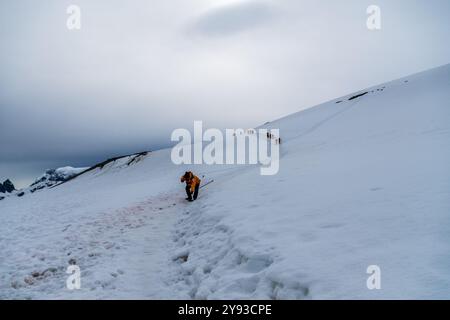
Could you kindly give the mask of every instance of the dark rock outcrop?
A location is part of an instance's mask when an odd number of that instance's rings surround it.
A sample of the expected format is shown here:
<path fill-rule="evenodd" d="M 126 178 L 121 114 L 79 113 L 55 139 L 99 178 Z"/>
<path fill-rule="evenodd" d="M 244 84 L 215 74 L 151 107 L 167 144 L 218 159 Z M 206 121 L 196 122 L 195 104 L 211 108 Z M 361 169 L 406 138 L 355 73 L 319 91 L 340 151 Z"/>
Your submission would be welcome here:
<path fill-rule="evenodd" d="M 348 100 L 350 101 L 363 96 L 367 94 L 368 94 L 368 92 L 364 92 L 359 94 L 358 94 L 349 98 Z"/>
<path fill-rule="evenodd" d="M 5 188 L 6 192 L 10 193 L 16 190 L 14 184 L 8 179 L 3 182 L 3 187 Z"/>
<path fill-rule="evenodd" d="M 134 163 L 136 163 L 141 160 L 141 158 L 149 154 L 152 151 L 145 151 L 137 153 L 121 156 L 108 159 L 89 168 L 82 172 L 71 177 L 66 180 L 61 182 L 59 185 L 60 185 L 78 177 L 80 175 L 99 168 L 99 169 L 103 169 L 103 167 L 120 159 L 126 158 L 127 157 L 131 157 L 131 159 L 127 162 L 127 166 L 131 165 Z"/>
<path fill-rule="evenodd" d="M 12 182 L 8 179 L 1 183 L 0 184 L 0 193 L 10 193 L 16 190 L 15 187 Z"/>

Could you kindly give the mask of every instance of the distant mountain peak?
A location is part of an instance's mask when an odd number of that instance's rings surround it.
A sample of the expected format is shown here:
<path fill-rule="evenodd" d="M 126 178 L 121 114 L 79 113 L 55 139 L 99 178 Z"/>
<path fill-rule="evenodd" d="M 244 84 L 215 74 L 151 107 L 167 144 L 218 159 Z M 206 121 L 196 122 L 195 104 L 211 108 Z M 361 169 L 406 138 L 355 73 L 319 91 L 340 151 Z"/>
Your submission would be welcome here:
<path fill-rule="evenodd" d="M 63 167 L 54 169 L 47 169 L 44 174 L 33 182 L 28 189 L 32 193 L 36 192 L 35 191 L 54 186 L 59 183 L 64 182 L 84 171 L 89 168 L 76 168 L 67 166 Z"/>
<path fill-rule="evenodd" d="M 55 185 L 66 181 L 86 170 L 88 168 L 75 168 L 68 166 L 64 167 L 55 169 L 47 169 L 44 174 L 37 179 L 28 187 L 17 191 L 13 183 L 8 179 L 1 183 L 0 184 L 0 193 L 6 194 L 4 196 L 0 196 L 0 200 L 3 200 L 8 194 L 15 195 L 21 197 L 27 194 L 36 192 L 36 191 L 51 187 Z"/>
<path fill-rule="evenodd" d="M 0 184 L 0 193 L 10 193 L 16 190 L 14 184 L 8 179 L 1 183 Z"/>

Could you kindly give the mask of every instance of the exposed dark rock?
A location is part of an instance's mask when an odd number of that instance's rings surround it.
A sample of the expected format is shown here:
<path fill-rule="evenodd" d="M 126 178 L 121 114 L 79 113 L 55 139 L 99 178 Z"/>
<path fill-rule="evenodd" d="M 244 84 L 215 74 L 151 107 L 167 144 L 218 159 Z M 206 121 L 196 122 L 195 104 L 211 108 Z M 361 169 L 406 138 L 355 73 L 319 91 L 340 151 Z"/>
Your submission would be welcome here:
<path fill-rule="evenodd" d="M 8 179 L 3 182 L 3 186 L 6 191 L 6 192 L 10 193 L 15 190 L 16 190 L 15 187 L 12 182 Z"/>
<path fill-rule="evenodd" d="M 15 187 L 12 182 L 8 179 L 1 183 L 0 184 L 0 193 L 10 193 L 16 190 Z"/>
<path fill-rule="evenodd" d="M 142 160 L 144 156 L 145 156 L 149 153 L 147 152 L 143 152 L 138 154 L 137 154 L 132 157 L 127 163 L 127 166 L 129 166 L 134 163 L 136 163 Z"/>
<path fill-rule="evenodd" d="M 22 191 L 23 192 L 18 193 L 17 196 L 20 197 L 21 197 L 26 193 Z"/>
<path fill-rule="evenodd" d="M 348 100 L 350 101 L 363 96 L 369 93 L 367 92 L 366 92 L 350 97 Z"/>

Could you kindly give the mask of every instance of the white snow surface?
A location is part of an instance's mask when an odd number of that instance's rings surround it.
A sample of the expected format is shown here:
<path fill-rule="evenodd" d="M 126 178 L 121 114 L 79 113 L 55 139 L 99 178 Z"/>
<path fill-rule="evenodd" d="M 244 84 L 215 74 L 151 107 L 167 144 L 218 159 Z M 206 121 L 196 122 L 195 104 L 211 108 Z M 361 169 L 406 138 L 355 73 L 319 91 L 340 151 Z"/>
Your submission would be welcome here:
<path fill-rule="evenodd" d="M 50 174 L 52 174 L 57 178 L 63 180 L 70 178 L 88 169 L 87 167 L 76 168 L 69 166 L 65 166 L 67 167 L 63 167 L 55 169 L 48 169 L 46 173 L 39 177 L 36 181 L 37 182 L 41 179 L 49 178 Z"/>
<path fill-rule="evenodd" d="M 81 167 L 83 168 L 76 168 L 69 166 L 65 166 L 67 167 L 63 167 L 56 169 L 56 173 L 63 175 L 67 177 L 70 177 L 80 173 L 89 168 L 87 168 Z"/>
<path fill-rule="evenodd" d="M 85 173 L 67 183 L 20 198 L 12 197 L 0 201 L 0 298 L 7 299 L 274 299 L 450 299 L 450 65 L 438 68 L 355 93 L 369 93 L 348 102 L 352 94 L 269 123 L 264 127 L 279 128 L 282 139 L 280 172 L 273 176 L 261 176 L 258 166 L 177 166 L 171 163 L 169 148 L 133 158 L 127 157 Z M 185 202 L 184 186 L 179 182 L 180 175 L 189 168 L 206 182 L 214 178 L 213 183 L 200 190 L 199 199 L 193 203 Z M 81 268 L 81 290 L 66 289 L 68 263 L 75 263 Z M 381 290 L 369 290 L 366 285 L 368 265 L 378 265 L 381 270 Z"/>

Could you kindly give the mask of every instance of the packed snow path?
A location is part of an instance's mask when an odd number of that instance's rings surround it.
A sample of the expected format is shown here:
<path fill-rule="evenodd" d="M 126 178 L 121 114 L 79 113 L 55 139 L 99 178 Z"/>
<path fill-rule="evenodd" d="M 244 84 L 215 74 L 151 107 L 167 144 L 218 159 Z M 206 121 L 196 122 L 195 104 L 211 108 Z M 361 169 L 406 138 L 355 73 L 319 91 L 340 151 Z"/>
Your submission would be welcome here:
<path fill-rule="evenodd" d="M 0 281 L 0 298 L 110 298 L 174 298 L 174 292 L 168 291 L 162 275 L 166 273 L 172 247 L 172 227 L 176 219 L 177 201 L 163 195 L 159 195 L 131 206 L 118 209 L 93 212 L 86 211 L 86 215 L 75 218 L 66 216 L 78 206 L 67 207 L 63 209 L 49 206 L 40 212 L 45 214 L 28 216 L 19 218 L 19 222 L 23 227 L 10 229 L 13 233 L 2 233 L 1 242 L 2 263 Z M 75 264 L 81 267 L 81 290 L 67 290 L 66 285 L 66 269 L 69 264 Z"/>

